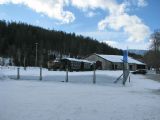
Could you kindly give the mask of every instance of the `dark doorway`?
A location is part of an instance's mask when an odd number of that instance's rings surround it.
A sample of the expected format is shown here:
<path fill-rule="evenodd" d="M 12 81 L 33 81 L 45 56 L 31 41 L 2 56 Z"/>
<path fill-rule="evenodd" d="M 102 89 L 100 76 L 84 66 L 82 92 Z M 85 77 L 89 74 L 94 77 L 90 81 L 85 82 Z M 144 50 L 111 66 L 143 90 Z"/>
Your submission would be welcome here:
<path fill-rule="evenodd" d="M 133 65 L 129 65 L 129 70 L 133 70 Z"/>
<path fill-rule="evenodd" d="M 119 65 L 115 65 L 115 70 L 117 70 L 118 66 Z"/>
<path fill-rule="evenodd" d="M 102 69 L 102 62 L 100 61 L 96 61 L 96 69 L 102 70 L 100 69 Z"/>
<path fill-rule="evenodd" d="M 112 70 L 117 70 L 118 69 L 118 65 L 112 64 Z"/>

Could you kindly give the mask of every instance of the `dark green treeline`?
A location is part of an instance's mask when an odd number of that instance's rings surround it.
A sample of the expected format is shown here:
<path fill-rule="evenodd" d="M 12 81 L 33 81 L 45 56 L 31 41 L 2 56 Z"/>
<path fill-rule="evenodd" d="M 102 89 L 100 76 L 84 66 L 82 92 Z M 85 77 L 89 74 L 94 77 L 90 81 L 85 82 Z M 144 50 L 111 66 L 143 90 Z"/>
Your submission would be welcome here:
<path fill-rule="evenodd" d="M 46 63 L 49 58 L 49 51 L 56 51 L 60 53 L 62 55 L 69 55 L 72 57 L 83 57 L 92 53 L 111 54 L 122 54 L 122 50 L 110 47 L 110 46 L 104 43 L 101 43 L 89 37 L 85 37 L 80 35 L 75 35 L 75 33 L 68 33 L 61 31 L 49 30 L 41 28 L 36 26 L 32 26 L 27 24 L 21 23 L 12 22 L 0 21 L 0 56 L 7 57 L 13 57 L 16 65 L 24 65 L 24 59 L 27 66 L 31 66 L 35 65 L 36 46 L 35 43 L 38 43 L 38 59 L 39 63 L 42 63 L 46 67 Z"/>

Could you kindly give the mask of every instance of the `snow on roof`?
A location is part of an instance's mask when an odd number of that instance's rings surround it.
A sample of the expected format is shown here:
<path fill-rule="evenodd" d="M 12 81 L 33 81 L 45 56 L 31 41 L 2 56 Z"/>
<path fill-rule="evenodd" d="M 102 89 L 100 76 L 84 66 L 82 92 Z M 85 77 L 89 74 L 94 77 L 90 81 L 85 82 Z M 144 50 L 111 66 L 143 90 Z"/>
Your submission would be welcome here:
<path fill-rule="evenodd" d="M 94 62 L 82 59 L 70 58 L 63 58 L 71 61 L 83 62 L 87 63 L 91 63 L 92 64 Z"/>
<path fill-rule="evenodd" d="M 119 63 L 123 61 L 123 56 L 119 55 L 105 55 L 95 54 L 102 58 L 109 61 L 114 62 L 118 62 Z M 130 57 L 128 57 L 128 63 L 132 63 L 137 64 L 145 65 L 145 64 Z"/>

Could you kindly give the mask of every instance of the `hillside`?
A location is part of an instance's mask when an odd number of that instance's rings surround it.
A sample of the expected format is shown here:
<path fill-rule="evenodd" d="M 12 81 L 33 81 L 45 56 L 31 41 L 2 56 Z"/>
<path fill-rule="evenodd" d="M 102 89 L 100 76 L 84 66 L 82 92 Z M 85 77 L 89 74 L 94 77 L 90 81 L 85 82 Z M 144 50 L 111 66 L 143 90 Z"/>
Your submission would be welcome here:
<path fill-rule="evenodd" d="M 142 50 L 132 49 L 127 50 L 130 52 L 128 53 L 133 53 L 139 55 L 143 55 L 148 51 L 146 50 Z"/>
<path fill-rule="evenodd" d="M 25 60 L 25 62 L 27 66 L 31 66 L 35 65 L 36 48 L 36 44 L 34 43 L 38 43 L 37 48 L 38 52 L 37 53 L 39 63 L 43 64 L 43 66 L 46 66 L 46 63 L 48 59 L 53 58 L 54 54 L 55 53 L 59 55 L 60 56 L 64 55 L 68 55 L 71 57 L 78 57 L 80 58 L 92 53 L 107 54 L 122 54 L 122 50 L 115 48 L 113 48 L 105 43 L 101 43 L 89 37 L 85 37 L 80 35 L 76 35 L 75 33 L 67 33 L 62 31 L 50 30 L 49 30 L 35 26 L 30 25 L 23 23 L 0 21 L 0 56 L 7 57 L 13 57 L 16 65 L 23 65 Z"/>

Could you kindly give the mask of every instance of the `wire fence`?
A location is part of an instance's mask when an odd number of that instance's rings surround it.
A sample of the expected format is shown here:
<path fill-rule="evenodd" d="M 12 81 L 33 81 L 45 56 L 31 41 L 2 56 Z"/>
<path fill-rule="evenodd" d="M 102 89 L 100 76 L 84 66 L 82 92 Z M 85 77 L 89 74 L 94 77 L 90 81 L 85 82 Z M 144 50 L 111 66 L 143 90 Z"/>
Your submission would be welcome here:
<path fill-rule="evenodd" d="M 113 84 L 116 79 L 122 74 L 122 71 L 117 71 L 116 74 L 113 74 L 113 71 L 103 71 L 97 70 L 89 71 L 69 72 L 68 70 L 64 71 L 47 71 L 49 70 L 41 67 L 28 67 L 25 69 L 22 67 L 18 67 L 14 66 L 4 67 L 4 66 L 0 68 L 3 72 L 6 75 L 10 78 L 16 80 L 33 80 L 46 81 L 63 82 L 77 83 L 94 84 L 103 84 L 101 85 L 109 84 Z"/>

